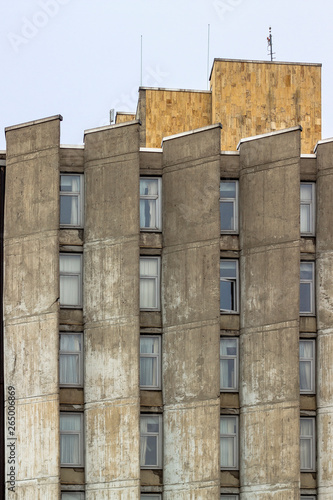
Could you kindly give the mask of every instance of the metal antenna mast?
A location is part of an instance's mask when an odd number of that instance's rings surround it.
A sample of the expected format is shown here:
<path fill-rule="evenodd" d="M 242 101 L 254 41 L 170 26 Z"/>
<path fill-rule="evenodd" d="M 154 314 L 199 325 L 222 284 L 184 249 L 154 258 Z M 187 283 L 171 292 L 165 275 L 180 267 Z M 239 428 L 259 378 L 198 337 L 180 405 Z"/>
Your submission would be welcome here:
<path fill-rule="evenodd" d="M 209 90 L 209 59 L 210 41 L 210 24 L 208 24 L 208 37 L 207 58 L 207 90 Z"/>
<path fill-rule="evenodd" d="M 142 72 L 143 56 L 142 39 L 143 38 L 141 34 L 141 50 L 140 71 L 140 86 L 142 86 Z"/>
<path fill-rule="evenodd" d="M 274 51 L 273 53 L 273 43 L 272 38 L 271 27 L 269 27 L 269 36 L 267 38 L 268 46 L 267 44 L 267 49 L 269 52 L 269 54 L 270 56 L 272 62 L 274 58 L 275 59 L 273 56 L 275 53 Z"/>

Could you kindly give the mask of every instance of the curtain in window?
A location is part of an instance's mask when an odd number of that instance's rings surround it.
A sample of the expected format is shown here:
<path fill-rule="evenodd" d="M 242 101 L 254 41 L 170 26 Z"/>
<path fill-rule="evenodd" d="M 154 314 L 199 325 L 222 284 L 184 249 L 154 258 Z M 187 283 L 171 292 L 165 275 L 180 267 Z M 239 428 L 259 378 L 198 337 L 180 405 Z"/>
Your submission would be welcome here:
<path fill-rule="evenodd" d="M 157 286 L 158 264 L 158 259 L 140 259 L 140 308 L 155 308 L 157 305 Z"/>
<path fill-rule="evenodd" d="M 300 455 L 301 469 L 312 469 L 312 448 L 313 428 L 313 424 L 311 419 L 301 419 L 300 424 L 300 432 L 301 436 L 300 443 Z"/>
<path fill-rule="evenodd" d="M 157 208 L 158 186 L 158 180 L 149 179 L 140 179 L 140 196 L 150 196 L 154 199 L 149 199 L 141 198 L 140 203 L 140 228 L 153 228 L 157 227 Z"/>
<path fill-rule="evenodd" d="M 80 305 L 80 284 L 81 262 L 81 257 L 78 255 L 65 255 L 63 253 L 60 257 L 60 303 L 63 305 Z"/>
<path fill-rule="evenodd" d="M 304 342 L 300 341 L 300 358 L 305 358 L 308 360 L 300 360 L 300 389 L 305 391 L 306 390 L 312 390 L 311 383 L 311 375 L 312 377 L 311 368 L 311 363 L 310 359 L 313 359 L 313 342 Z"/>
<path fill-rule="evenodd" d="M 221 434 L 220 445 L 221 467 L 235 467 L 235 447 L 236 425 L 236 418 L 221 418 L 220 425 L 220 430 Z M 230 437 L 225 435 L 230 434 Z"/>
<path fill-rule="evenodd" d="M 82 493 L 78 492 L 62 492 L 61 496 L 61 500 L 82 500 L 84 499 L 84 495 Z"/>
<path fill-rule="evenodd" d="M 79 434 L 81 430 L 81 416 L 72 414 L 66 415 L 62 414 L 60 417 L 60 459 L 62 464 L 80 464 L 80 436 Z M 70 433 L 72 430 L 73 434 Z"/>
<path fill-rule="evenodd" d="M 141 417 L 140 422 L 140 462 L 142 466 L 154 466 L 158 465 L 158 453 L 157 444 L 158 436 L 156 435 L 159 431 L 159 417 Z M 149 435 L 149 431 L 155 434 Z"/>
<path fill-rule="evenodd" d="M 236 388 L 235 359 L 225 359 L 226 356 L 237 356 L 237 339 L 221 339 L 220 344 L 220 354 L 221 358 L 224 357 L 224 359 L 220 359 L 220 388 Z"/>
<path fill-rule="evenodd" d="M 141 356 L 140 359 L 140 386 L 157 386 L 158 381 L 157 378 L 157 370 L 158 362 L 157 357 Z M 159 350 L 159 339 L 155 338 L 144 338 L 144 337 L 140 339 L 140 354 L 158 354 Z"/>
<path fill-rule="evenodd" d="M 80 382 L 80 361 L 79 354 L 71 354 L 67 352 L 75 351 L 80 353 L 81 349 L 81 335 L 69 334 L 62 334 L 60 337 L 60 372 L 59 376 L 61 384 L 71 384 L 78 385 Z"/>
<path fill-rule="evenodd" d="M 60 220 L 61 224 L 79 225 L 79 203 L 78 194 L 75 195 L 64 195 L 60 196 Z M 80 193 L 80 176 L 65 176 L 61 176 L 61 184 L 60 186 L 61 192 L 71 192 Z"/>

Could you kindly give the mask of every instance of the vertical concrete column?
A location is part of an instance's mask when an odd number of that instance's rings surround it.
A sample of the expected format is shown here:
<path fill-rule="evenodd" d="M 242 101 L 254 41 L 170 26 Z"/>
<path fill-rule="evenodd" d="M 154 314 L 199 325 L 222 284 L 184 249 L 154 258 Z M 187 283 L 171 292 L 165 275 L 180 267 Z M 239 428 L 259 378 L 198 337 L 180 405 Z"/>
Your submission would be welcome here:
<path fill-rule="evenodd" d="M 317 338 L 317 431 L 317 471 L 318 499 L 323 500 L 333 499 L 333 370 L 333 243 L 333 214 L 332 210 L 333 190 L 333 166 L 332 162 L 333 148 L 333 141 L 319 143 L 317 149 L 317 217 L 316 240 L 316 290 Z"/>
<path fill-rule="evenodd" d="M 86 496 L 87 500 L 119 499 L 124 500 L 140 499 L 139 428 L 140 397 L 139 392 L 139 122 L 86 131 L 85 136 L 85 183 L 86 189 L 84 267 L 85 371 L 85 408 Z"/>
<path fill-rule="evenodd" d="M 219 214 L 219 180 L 220 126 L 216 125 L 163 140 L 163 229 L 164 245 L 162 259 L 163 358 L 164 440 L 164 500 L 194 499 L 207 500 L 219 498 L 219 331 L 219 239 L 220 235 Z"/>
<path fill-rule="evenodd" d="M 299 499 L 300 462 L 299 457 L 299 281 L 300 255 L 299 238 L 300 126 L 289 129 L 240 141 L 240 164 L 241 168 L 240 189 L 241 227 L 240 233 L 241 255 L 240 277 L 241 289 L 240 393 L 241 416 L 240 421 L 240 454 L 241 498 L 248 500 L 284 500 Z"/>
<path fill-rule="evenodd" d="M 5 324 L 5 394 L 8 407 L 8 394 L 15 395 L 15 429 L 12 447 L 6 447 L 8 461 L 10 451 L 14 451 L 15 493 L 10 490 L 8 481 L 6 487 L 6 499 L 23 498 L 27 500 L 53 500 L 59 498 L 59 394 L 58 371 L 59 329 L 58 323 L 59 271 L 59 248 L 58 239 L 59 217 L 59 165 L 60 115 L 50 118 L 7 128 L 6 195 L 4 248 L 5 270 L 4 316 Z M 12 431 L 6 424 L 6 444 L 11 443 Z"/>

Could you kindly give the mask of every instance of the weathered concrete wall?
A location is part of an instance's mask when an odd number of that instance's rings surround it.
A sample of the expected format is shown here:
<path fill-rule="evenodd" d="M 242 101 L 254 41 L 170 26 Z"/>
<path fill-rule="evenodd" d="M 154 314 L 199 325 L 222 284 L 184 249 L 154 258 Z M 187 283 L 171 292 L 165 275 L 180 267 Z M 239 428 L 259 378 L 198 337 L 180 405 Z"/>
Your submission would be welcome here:
<path fill-rule="evenodd" d="M 333 189 L 333 167 L 332 163 L 333 147 L 333 142 L 319 144 L 317 150 L 317 218 L 316 241 L 316 284 L 317 324 L 317 359 L 319 360 L 317 368 L 317 446 L 318 494 L 319 500 L 328 500 L 333 498 L 333 366 L 332 360 L 333 356 L 333 258 L 332 242 L 333 238 L 333 215 L 332 211 Z"/>
<path fill-rule="evenodd" d="M 59 143 L 60 138 L 59 116 L 6 129 L 7 147 L 5 226 L 4 246 L 5 260 L 5 290 L 4 307 L 5 329 L 5 386 L 15 386 L 16 408 L 16 493 L 7 492 L 7 499 L 44 500 L 55 500 L 59 494 L 59 419 L 58 342 L 59 252 L 58 239 L 59 217 Z"/>
<path fill-rule="evenodd" d="M 139 440 L 139 413 L 140 409 L 139 392 L 139 123 L 108 127 L 85 134 L 85 171 L 86 193 L 84 262 L 85 369 L 86 489 L 86 500 L 118 499 L 127 500 L 139 499 L 140 485 Z"/>
<path fill-rule="evenodd" d="M 311 153 L 315 144 L 321 137 L 321 64 L 310 64 L 269 62 L 215 59 L 211 76 L 212 104 L 212 123 L 222 122 L 224 128 L 222 136 L 222 150 L 233 151 L 241 138 L 283 129 L 298 125 L 303 126 L 302 141 L 302 153 Z"/>
<path fill-rule="evenodd" d="M 241 290 L 240 385 L 241 427 L 240 446 L 241 497 L 250 500 L 276 499 L 283 500 L 299 499 L 300 464 L 299 459 L 299 387 L 298 382 L 299 302 L 299 180 L 300 130 L 296 128 L 284 133 L 277 133 L 240 143 L 240 159 L 241 175 L 240 179 L 241 219 L 240 243 L 241 251 L 240 276 Z"/>
<path fill-rule="evenodd" d="M 163 350 L 164 452 L 164 500 L 207 499 L 219 497 L 219 348 L 219 178 L 220 128 L 215 126 L 197 133 L 192 133 L 165 141 L 163 145 L 163 225 L 164 242 L 162 268 Z"/>
<path fill-rule="evenodd" d="M 138 105 L 139 114 L 138 116 L 146 130 L 145 143 L 141 142 L 142 146 L 159 148 L 164 137 L 206 126 L 211 124 L 211 92 L 203 91 L 177 90 L 155 89 L 140 90 L 140 100 L 144 91 L 145 94 L 144 99 L 144 106 Z"/>

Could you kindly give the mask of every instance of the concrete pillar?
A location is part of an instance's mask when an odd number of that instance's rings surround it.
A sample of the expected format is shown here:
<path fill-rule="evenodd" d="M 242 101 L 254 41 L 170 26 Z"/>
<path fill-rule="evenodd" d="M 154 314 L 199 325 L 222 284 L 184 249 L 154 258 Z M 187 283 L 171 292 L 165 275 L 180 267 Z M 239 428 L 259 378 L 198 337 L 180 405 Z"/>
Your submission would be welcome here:
<path fill-rule="evenodd" d="M 6 499 L 53 500 L 59 497 L 59 394 L 58 371 L 59 328 L 58 324 L 59 270 L 59 248 L 58 239 L 59 217 L 59 165 L 60 115 L 12 127 L 6 129 L 7 146 L 6 177 L 5 231 L 4 240 L 5 278 L 4 318 L 5 322 L 5 394 L 7 400 L 9 393 L 16 397 L 15 433 L 18 440 L 14 441 L 15 461 L 15 493 L 11 492 L 6 484 Z M 6 424 L 6 445 L 12 436 Z M 9 457 L 10 448 L 6 447 L 6 463 Z M 10 385 L 15 389 L 9 390 Z"/>
<path fill-rule="evenodd" d="M 85 132 L 85 180 L 86 190 L 84 262 L 85 374 L 84 388 L 85 392 L 86 500 L 122 499 L 127 500 L 139 499 L 140 490 L 139 437 L 140 396 L 139 391 L 139 125 L 137 121 L 126 124 L 97 129 Z"/>
<path fill-rule="evenodd" d="M 283 131 L 243 140 L 240 145 L 240 192 L 241 228 L 240 235 L 241 257 L 240 273 L 241 293 L 240 388 L 241 417 L 240 422 L 240 453 L 241 499 L 252 500 L 284 500 L 299 499 L 300 462 L 299 457 L 299 364 L 298 360 L 299 330 L 299 277 L 300 257 L 299 234 L 300 126 Z"/>
<path fill-rule="evenodd" d="M 216 125 L 164 139 L 163 148 L 163 231 L 164 245 L 162 259 L 163 362 L 164 436 L 164 500 L 209 500 L 219 498 L 219 317 L 219 239 L 220 235 L 219 212 L 219 182 L 220 126 Z"/>
<path fill-rule="evenodd" d="M 333 214 L 332 210 L 333 190 L 333 166 L 332 161 L 333 145 L 332 141 L 319 143 L 317 149 L 317 218 L 316 241 L 316 281 L 317 347 L 317 360 L 321 360 L 317 366 L 317 474 L 318 500 L 328 500 L 333 498 L 333 368 L 333 249 L 332 245 L 333 237 Z"/>

